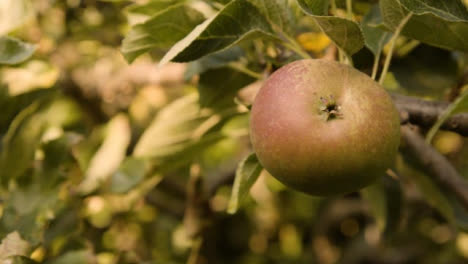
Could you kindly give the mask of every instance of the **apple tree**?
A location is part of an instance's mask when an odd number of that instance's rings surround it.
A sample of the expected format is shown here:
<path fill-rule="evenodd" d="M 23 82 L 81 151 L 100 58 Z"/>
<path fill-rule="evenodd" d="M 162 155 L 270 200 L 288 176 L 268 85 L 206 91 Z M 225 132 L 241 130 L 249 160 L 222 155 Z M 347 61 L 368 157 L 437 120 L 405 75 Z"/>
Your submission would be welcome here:
<path fill-rule="evenodd" d="M 468 53 L 468 0 L 49 0 L 1 0 L 0 9 L 0 263 L 180 263 L 199 264 L 206 263 L 464 263 L 468 261 Z"/>

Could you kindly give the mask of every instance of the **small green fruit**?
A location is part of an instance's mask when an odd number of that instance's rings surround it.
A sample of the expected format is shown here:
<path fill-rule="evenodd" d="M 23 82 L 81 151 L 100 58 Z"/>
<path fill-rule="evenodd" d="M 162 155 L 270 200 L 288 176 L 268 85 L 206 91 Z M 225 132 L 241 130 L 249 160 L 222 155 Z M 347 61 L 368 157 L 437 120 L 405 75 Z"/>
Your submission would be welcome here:
<path fill-rule="evenodd" d="M 399 115 L 390 97 L 381 86 L 366 75 L 353 68 L 336 62 L 324 60 L 301 60 L 286 65 L 271 75 L 260 90 L 255 99 L 251 113 L 250 126 L 252 144 L 260 162 L 269 173 L 289 187 L 309 194 L 322 196 L 341 194 L 357 190 L 371 183 L 384 173 L 394 160 L 398 150 L 400 135 Z"/>

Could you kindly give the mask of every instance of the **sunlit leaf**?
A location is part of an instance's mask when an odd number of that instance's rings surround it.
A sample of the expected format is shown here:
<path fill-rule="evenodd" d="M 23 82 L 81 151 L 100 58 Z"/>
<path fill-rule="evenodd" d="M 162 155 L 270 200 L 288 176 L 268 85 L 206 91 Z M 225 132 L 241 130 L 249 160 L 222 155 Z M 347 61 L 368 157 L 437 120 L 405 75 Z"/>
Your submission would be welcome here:
<path fill-rule="evenodd" d="M 247 195 L 250 189 L 255 182 L 258 178 L 263 168 L 259 162 L 256 155 L 253 153 L 240 162 L 237 169 L 234 184 L 232 190 L 231 196 L 228 207 L 228 212 L 232 214 L 236 212 L 240 205 L 243 200 Z"/>
<path fill-rule="evenodd" d="M 345 51 L 348 55 L 352 55 L 361 49 L 364 45 L 364 38 L 359 25 L 355 22 L 350 20 L 339 17 L 331 16 L 328 15 L 328 0 L 320 0 L 316 1 L 308 0 L 297 0 L 303 11 L 307 14 L 313 17 L 323 32 L 340 48 Z"/>
<path fill-rule="evenodd" d="M 156 158 L 168 155 L 182 149 L 185 143 L 190 140 L 194 131 L 202 122 L 208 118 L 209 114 L 201 111 L 197 103 L 198 99 L 195 93 L 187 96 L 180 98 L 164 108 L 153 121 L 140 138 L 135 147 L 133 155 L 137 157 L 151 157 Z"/>
<path fill-rule="evenodd" d="M 92 158 L 85 174 L 85 178 L 79 187 L 81 192 L 88 193 L 94 190 L 117 170 L 120 164 L 125 158 L 128 145 L 130 142 L 131 132 L 128 118 L 122 114 L 113 118 L 108 124 L 106 131 L 106 135 L 102 144 Z"/>
<path fill-rule="evenodd" d="M 29 243 L 21 238 L 20 234 L 17 232 L 12 232 L 2 239 L 0 246 L 0 262 L 5 263 L 7 259 L 8 258 L 14 256 L 26 256 L 30 247 Z"/>
<path fill-rule="evenodd" d="M 3 77 L 1 81 L 8 85 L 10 95 L 17 95 L 37 89 L 44 89 L 51 88 L 55 84 L 59 77 L 60 72 L 58 68 L 51 64 L 44 61 L 32 60 L 25 63 L 24 67 L 13 67 L 5 68 L 2 72 Z"/>
<path fill-rule="evenodd" d="M 273 31 L 268 21 L 255 6 L 246 0 L 233 0 L 214 16 L 196 27 L 192 32 L 173 46 L 163 58 L 159 64 L 164 64 L 170 61 L 185 62 L 195 60 L 209 54 L 229 47 L 247 38 L 252 38 L 260 35 L 264 35 L 272 36 Z"/>
<path fill-rule="evenodd" d="M 2 0 L 0 3 L 0 36 L 10 32 L 23 25 L 23 24 L 34 16 L 34 8 L 31 0 Z"/>
<path fill-rule="evenodd" d="M 23 62 L 31 57 L 35 50 L 35 45 L 29 44 L 21 41 L 15 38 L 10 37 L 6 36 L 0 36 L 0 64 L 11 65 L 17 64 Z"/>
<path fill-rule="evenodd" d="M 157 13 L 151 18 L 142 24 L 138 24 L 132 27 L 132 28 L 123 41 L 121 50 L 127 60 L 131 62 L 140 55 L 154 48 L 168 49 L 185 36 L 198 24 L 200 24 L 204 19 L 203 15 L 194 9 L 186 5 L 180 4 L 168 8 L 162 11 Z"/>

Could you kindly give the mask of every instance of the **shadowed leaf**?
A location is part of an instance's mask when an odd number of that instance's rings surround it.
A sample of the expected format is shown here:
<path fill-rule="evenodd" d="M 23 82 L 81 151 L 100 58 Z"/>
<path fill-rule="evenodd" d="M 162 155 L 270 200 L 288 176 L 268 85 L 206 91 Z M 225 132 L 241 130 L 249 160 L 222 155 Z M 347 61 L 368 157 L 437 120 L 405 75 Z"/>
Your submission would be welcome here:
<path fill-rule="evenodd" d="M 468 11 L 459 0 L 447 0 L 443 1 L 429 0 L 419 0 L 415 1 L 401 0 L 384 0 L 380 2 L 380 7 L 385 25 L 392 30 L 395 30 L 399 23 L 409 12 L 413 12 L 413 15 L 404 28 L 402 34 L 409 37 L 431 45 L 446 49 L 451 49 L 464 51 L 468 51 L 468 42 L 465 40 L 468 35 Z"/>
<path fill-rule="evenodd" d="M 328 0 L 320 0 L 316 1 L 310 0 L 297 0 L 300 6 L 305 13 L 312 16 L 322 30 L 335 44 L 349 55 L 352 55 L 361 49 L 364 45 L 364 38 L 359 25 L 355 22 L 347 19 L 331 16 L 328 15 L 328 7 L 329 3 Z"/>

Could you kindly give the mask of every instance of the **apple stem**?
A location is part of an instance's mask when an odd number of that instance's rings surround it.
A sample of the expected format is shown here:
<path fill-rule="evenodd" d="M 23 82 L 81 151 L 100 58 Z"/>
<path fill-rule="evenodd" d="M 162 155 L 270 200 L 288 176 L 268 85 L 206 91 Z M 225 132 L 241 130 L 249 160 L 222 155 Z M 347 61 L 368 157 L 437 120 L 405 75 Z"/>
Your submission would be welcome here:
<path fill-rule="evenodd" d="M 396 29 L 390 41 L 390 47 L 389 52 L 386 58 L 384 66 L 379 80 L 379 84 L 382 85 L 384 81 L 389 68 L 395 44 L 398 37 L 406 24 L 410 19 L 413 14 L 412 12 L 409 12 L 402 20 Z"/>

